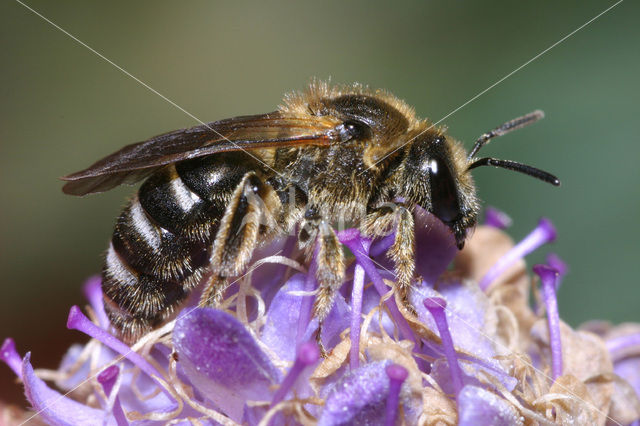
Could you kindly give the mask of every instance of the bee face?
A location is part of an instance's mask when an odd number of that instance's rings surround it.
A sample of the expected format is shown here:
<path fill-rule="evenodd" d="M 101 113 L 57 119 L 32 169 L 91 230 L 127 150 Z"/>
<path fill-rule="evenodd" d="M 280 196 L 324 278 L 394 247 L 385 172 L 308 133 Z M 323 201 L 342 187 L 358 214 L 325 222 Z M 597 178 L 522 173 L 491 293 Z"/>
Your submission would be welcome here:
<path fill-rule="evenodd" d="M 103 268 L 103 290 L 106 310 L 115 329 L 129 343 L 169 319 L 194 288 L 204 284 L 200 305 L 215 305 L 222 300 L 229 279 L 244 272 L 255 248 L 275 237 L 300 229 L 299 242 L 309 255 L 316 247 L 319 283 L 313 313 L 322 322 L 331 308 L 334 296 L 344 279 L 345 258 L 332 224 L 346 218 L 372 239 L 395 232 L 395 241 L 388 254 L 396 263 L 396 290 L 405 304 L 413 277 L 413 207 L 420 206 L 433 214 L 449 227 L 461 249 L 468 229 L 476 224 L 479 203 L 469 170 L 486 164 L 522 172 L 557 185 L 557 178 L 543 171 L 516 162 L 489 158 L 474 158 L 479 149 L 491 139 L 535 121 L 543 115 L 538 111 L 511 121 L 481 136 L 468 156 L 461 144 L 425 120 L 419 120 L 408 105 L 384 91 L 371 91 L 358 85 L 336 88 L 316 82 L 305 92 L 288 95 L 278 111 L 259 115 L 238 117 L 164 134 L 124 148 L 80 172 L 65 177 L 65 193 L 79 195 L 105 191 L 123 183 L 147 179 L 119 217 Z"/>
<path fill-rule="evenodd" d="M 398 186 L 410 189 L 407 193 L 408 198 L 437 217 L 450 228 L 455 237 L 458 247 L 462 248 L 466 235 L 466 230 L 476 224 L 479 206 L 473 181 L 466 169 L 467 164 L 463 148 L 455 141 L 438 132 L 428 132 L 415 140 L 410 147 L 404 160 L 404 168 L 401 182 Z"/>

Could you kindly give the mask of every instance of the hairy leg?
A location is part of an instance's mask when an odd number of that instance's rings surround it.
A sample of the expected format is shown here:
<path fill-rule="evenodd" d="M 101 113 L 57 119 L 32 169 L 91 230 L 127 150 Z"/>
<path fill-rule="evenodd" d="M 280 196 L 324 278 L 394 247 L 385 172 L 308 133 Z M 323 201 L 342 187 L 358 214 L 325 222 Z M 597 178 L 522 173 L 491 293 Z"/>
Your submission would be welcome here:
<path fill-rule="evenodd" d="M 253 172 L 249 172 L 244 177 L 234 192 L 220 224 L 214 243 L 211 258 L 212 275 L 204 290 L 200 300 L 199 306 L 216 306 L 221 300 L 228 284 L 228 277 L 236 276 L 242 273 L 250 260 L 253 252 L 261 237 L 268 238 L 272 233 L 277 233 L 279 229 L 274 218 L 281 207 L 281 201 L 271 186 L 267 185 Z"/>
<path fill-rule="evenodd" d="M 309 207 L 306 212 L 300 228 L 299 237 L 299 245 L 307 251 L 307 257 L 311 258 L 315 249 L 315 255 L 317 267 L 316 272 L 316 278 L 318 282 L 318 288 L 312 311 L 313 317 L 319 319 L 319 326 L 316 335 L 316 340 L 321 348 L 321 352 L 325 354 L 321 341 L 321 334 L 323 323 L 331 310 L 334 302 L 336 293 L 344 281 L 344 255 L 342 247 L 335 232 L 330 224 L 317 214 L 315 208 Z"/>

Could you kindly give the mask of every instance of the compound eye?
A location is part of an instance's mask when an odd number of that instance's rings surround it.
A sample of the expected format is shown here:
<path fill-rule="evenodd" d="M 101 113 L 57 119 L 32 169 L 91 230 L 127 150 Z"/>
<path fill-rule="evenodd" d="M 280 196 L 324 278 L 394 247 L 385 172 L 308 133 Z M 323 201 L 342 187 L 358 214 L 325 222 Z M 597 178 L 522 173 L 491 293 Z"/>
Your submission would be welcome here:
<path fill-rule="evenodd" d="M 425 165 L 428 170 L 431 190 L 432 213 L 445 223 L 449 223 L 454 222 L 461 217 L 460 207 L 458 199 L 458 194 L 455 180 L 446 162 L 437 156 L 429 159 Z"/>
<path fill-rule="evenodd" d="M 357 140 L 366 139 L 370 137 L 371 132 L 369 126 L 359 121 L 353 120 L 348 120 L 337 126 L 341 141 L 344 142 L 354 139 Z"/>

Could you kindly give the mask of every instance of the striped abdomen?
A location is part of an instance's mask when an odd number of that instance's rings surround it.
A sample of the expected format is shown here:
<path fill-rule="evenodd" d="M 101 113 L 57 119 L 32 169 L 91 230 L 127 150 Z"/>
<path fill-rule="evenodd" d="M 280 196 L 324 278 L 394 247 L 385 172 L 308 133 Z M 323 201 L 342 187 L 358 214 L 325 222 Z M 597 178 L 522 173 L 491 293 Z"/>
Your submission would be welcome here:
<path fill-rule="evenodd" d="M 131 342 L 165 321 L 198 283 L 208 268 L 212 244 L 221 218 L 231 195 L 252 162 L 240 153 L 230 153 L 187 161 L 167 166 L 147 179 L 119 217 L 107 252 L 103 274 L 103 288 L 105 307 L 110 320 L 125 341 Z"/>

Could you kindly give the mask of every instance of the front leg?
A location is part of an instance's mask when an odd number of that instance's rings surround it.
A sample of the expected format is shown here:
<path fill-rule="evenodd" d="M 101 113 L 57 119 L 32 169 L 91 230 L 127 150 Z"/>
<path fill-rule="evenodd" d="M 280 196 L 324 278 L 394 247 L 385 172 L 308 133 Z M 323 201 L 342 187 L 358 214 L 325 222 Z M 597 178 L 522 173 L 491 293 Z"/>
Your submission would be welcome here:
<path fill-rule="evenodd" d="M 266 184 L 252 171 L 245 175 L 240 183 L 236 188 L 226 209 L 213 245 L 211 260 L 212 275 L 204 290 L 199 302 L 199 306 L 215 306 L 221 301 L 225 290 L 228 284 L 228 277 L 236 276 L 242 273 L 250 260 L 254 250 L 260 240 L 280 231 L 275 219 L 281 208 L 281 201 L 272 187 Z"/>
<path fill-rule="evenodd" d="M 405 205 L 392 203 L 387 203 L 368 214 L 361 227 L 361 231 L 365 236 L 375 237 L 386 236 L 395 230 L 395 239 L 393 244 L 387 252 L 387 256 L 394 262 L 396 278 L 395 289 L 398 293 L 403 304 L 411 312 L 416 311 L 411 307 L 408 296 L 415 270 L 415 245 L 414 220 L 412 212 Z"/>

